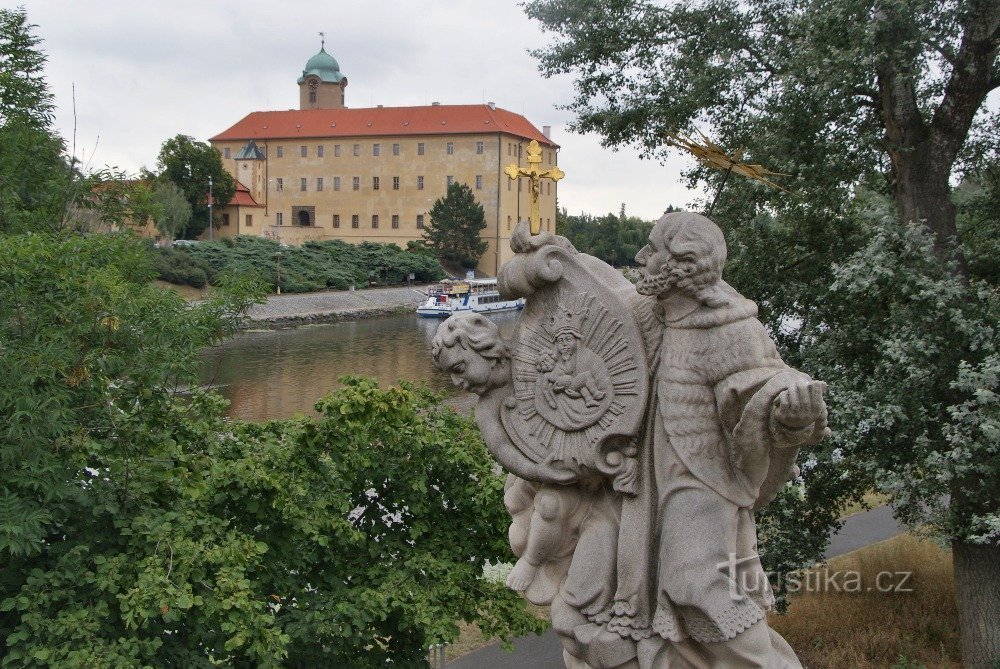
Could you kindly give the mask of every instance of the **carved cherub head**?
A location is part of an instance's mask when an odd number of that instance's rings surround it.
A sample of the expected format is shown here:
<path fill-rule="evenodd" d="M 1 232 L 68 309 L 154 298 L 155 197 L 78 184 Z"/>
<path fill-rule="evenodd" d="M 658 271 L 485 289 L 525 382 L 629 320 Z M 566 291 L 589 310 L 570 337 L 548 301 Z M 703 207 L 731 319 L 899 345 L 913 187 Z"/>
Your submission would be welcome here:
<path fill-rule="evenodd" d="M 439 368 L 451 375 L 452 382 L 466 390 L 481 395 L 491 389 L 499 387 L 509 382 L 509 351 L 496 325 L 480 314 L 468 313 L 451 316 L 440 325 L 431 344 L 431 353 Z"/>
<path fill-rule="evenodd" d="M 675 290 L 685 291 L 710 306 L 718 300 L 717 287 L 722 277 L 722 271 L 727 255 L 727 247 L 721 230 L 709 219 L 693 212 L 677 212 L 664 215 L 654 226 L 649 237 L 649 243 L 635 256 L 642 276 L 636 287 L 639 294 L 665 296 Z"/>

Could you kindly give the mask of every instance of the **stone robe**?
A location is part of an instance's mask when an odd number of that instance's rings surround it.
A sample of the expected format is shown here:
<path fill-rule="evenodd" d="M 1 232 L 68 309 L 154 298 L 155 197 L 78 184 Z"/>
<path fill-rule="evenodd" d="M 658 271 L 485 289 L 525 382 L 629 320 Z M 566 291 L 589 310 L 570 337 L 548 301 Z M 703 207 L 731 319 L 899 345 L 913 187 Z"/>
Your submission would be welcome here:
<path fill-rule="evenodd" d="M 669 321 L 655 297 L 633 297 L 633 310 L 642 327 L 653 376 L 652 395 L 641 451 L 639 495 L 623 501 L 618 547 L 617 590 L 613 606 L 590 620 L 606 624 L 609 630 L 640 642 L 659 638 L 687 646 L 727 642 L 761 619 L 774 600 L 757 556 L 753 508 L 769 501 L 793 474 L 794 460 L 801 437 L 770 421 L 773 400 L 794 381 L 809 377 L 785 365 L 756 315 L 757 307 L 722 281 L 715 306 L 702 305 L 680 319 Z M 779 657 L 764 666 L 799 666 L 785 642 L 772 633 Z M 810 426 L 808 441 L 821 439 L 827 424 Z"/>

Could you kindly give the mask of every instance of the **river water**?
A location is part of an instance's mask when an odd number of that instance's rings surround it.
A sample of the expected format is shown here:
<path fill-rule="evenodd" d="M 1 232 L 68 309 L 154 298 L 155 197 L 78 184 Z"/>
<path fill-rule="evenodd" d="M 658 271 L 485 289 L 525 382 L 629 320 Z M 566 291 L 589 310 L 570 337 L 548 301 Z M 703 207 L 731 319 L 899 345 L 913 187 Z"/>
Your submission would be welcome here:
<path fill-rule="evenodd" d="M 435 367 L 429 353 L 431 341 L 441 321 L 437 319 L 419 318 L 414 314 L 389 316 L 273 331 L 250 331 L 204 353 L 203 382 L 213 387 L 231 402 L 229 412 L 232 417 L 247 420 L 260 420 L 289 417 L 299 413 L 312 415 L 315 401 L 339 386 L 338 378 L 348 374 L 375 377 L 384 388 L 400 379 L 425 383 L 430 387 L 451 397 L 465 393 L 453 387 L 448 376 Z M 518 311 L 490 315 L 506 338 L 513 333 Z"/>

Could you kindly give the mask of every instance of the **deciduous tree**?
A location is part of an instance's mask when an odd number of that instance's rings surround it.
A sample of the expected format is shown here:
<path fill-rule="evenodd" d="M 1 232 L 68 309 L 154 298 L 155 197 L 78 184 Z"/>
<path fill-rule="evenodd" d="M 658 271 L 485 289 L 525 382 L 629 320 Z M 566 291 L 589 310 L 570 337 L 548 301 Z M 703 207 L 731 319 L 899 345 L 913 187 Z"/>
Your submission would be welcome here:
<path fill-rule="evenodd" d="M 182 228 L 179 236 L 190 239 L 197 236 L 208 227 L 208 212 L 209 178 L 213 181 L 212 190 L 213 201 L 217 204 L 228 204 L 235 192 L 235 182 L 232 176 L 224 169 L 219 152 L 208 144 L 185 135 L 178 135 L 163 142 L 158 158 L 159 177 L 173 182 L 184 194 L 192 210 L 190 221 Z"/>
<path fill-rule="evenodd" d="M 836 439 L 810 452 L 804 462 L 805 496 L 797 516 L 780 507 L 761 517 L 762 534 L 788 534 L 796 523 L 810 530 L 797 541 L 762 542 L 766 561 L 786 567 L 816 557 L 830 525 L 836 523 L 838 501 L 874 486 L 892 494 L 899 516 L 912 524 L 933 527 L 952 542 L 960 593 L 966 663 L 986 667 L 1000 654 L 1000 610 L 983 602 L 1000 600 L 995 569 L 1000 562 L 1000 493 L 994 483 L 1000 476 L 995 437 L 988 443 L 996 422 L 996 261 L 982 263 L 993 243 L 970 222 L 996 219 L 982 213 L 990 194 L 953 198 L 953 181 L 988 185 L 997 158 L 998 116 L 983 107 L 987 94 L 999 85 L 1000 4 L 994 0 L 894 1 L 682 0 L 678 2 L 532 0 L 525 7 L 557 40 L 538 54 L 545 74 L 570 73 L 576 81 L 575 129 L 599 133 L 607 145 L 637 144 L 648 156 L 662 157 L 668 150 L 665 132 L 701 128 L 728 149 L 745 148 L 744 159 L 790 175 L 780 180 L 790 193 L 731 178 L 712 216 L 726 229 L 730 250 L 728 281 L 760 302 L 761 316 L 776 334 L 786 359 L 830 382 L 831 413 Z M 687 177 L 714 191 L 726 175 L 700 166 Z"/>

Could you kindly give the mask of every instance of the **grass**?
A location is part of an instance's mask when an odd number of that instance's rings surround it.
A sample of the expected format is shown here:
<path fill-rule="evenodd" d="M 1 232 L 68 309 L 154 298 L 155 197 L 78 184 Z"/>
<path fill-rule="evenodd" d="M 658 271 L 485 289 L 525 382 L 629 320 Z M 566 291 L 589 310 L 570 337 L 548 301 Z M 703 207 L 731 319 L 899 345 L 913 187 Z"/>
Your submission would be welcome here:
<path fill-rule="evenodd" d="M 957 669 L 961 667 L 961 648 L 950 552 L 932 542 L 903 535 L 830 560 L 826 567 L 829 572 L 857 572 L 863 592 L 801 592 L 793 596 L 787 615 L 771 615 L 770 624 L 792 645 L 806 669 L 883 669 L 889 667 L 912 669 Z M 902 585 L 913 592 L 878 592 L 874 587 L 876 574 L 889 571 L 894 575 L 883 577 L 885 584 L 902 582 L 897 572 L 912 572 L 912 577 Z"/>
<path fill-rule="evenodd" d="M 852 502 L 844 508 L 841 517 L 846 518 L 883 505 L 889 502 L 889 496 L 877 492 L 871 491 L 864 494 L 863 499 Z"/>
<path fill-rule="evenodd" d="M 447 647 L 446 652 L 447 663 L 453 661 L 462 656 L 498 641 L 499 639 L 486 637 L 475 624 L 463 623 L 459 623 L 460 635 L 454 644 Z M 540 618 L 549 621 L 549 607 L 539 607 L 525 601 L 525 608 Z"/>

